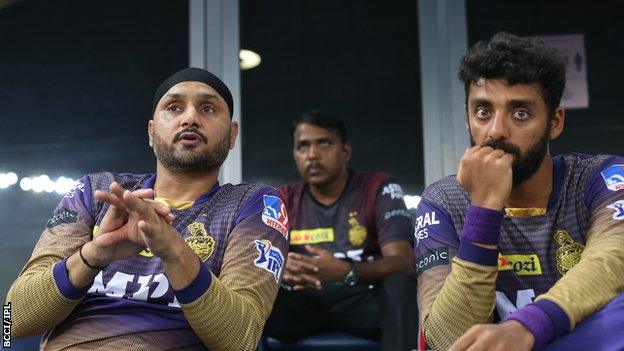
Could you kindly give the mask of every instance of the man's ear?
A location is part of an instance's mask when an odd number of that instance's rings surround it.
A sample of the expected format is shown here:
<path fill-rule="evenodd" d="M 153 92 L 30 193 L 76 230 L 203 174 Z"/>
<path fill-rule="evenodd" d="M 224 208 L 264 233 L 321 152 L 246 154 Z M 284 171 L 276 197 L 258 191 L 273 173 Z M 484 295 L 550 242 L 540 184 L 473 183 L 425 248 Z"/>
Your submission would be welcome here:
<path fill-rule="evenodd" d="M 151 147 L 153 147 L 153 142 L 152 138 L 153 132 L 153 119 L 148 120 L 148 124 L 147 128 L 149 145 Z"/>
<path fill-rule="evenodd" d="M 234 148 L 236 140 L 238 135 L 239 129 L 239 125 L 237 121 L 233 121 L 231 122 L 230 135 L 230 143 L 229 148 L 232 149 Z"/>
<path fill-rule="evenodd" d="M 564 127 L 565 115 L 565 110 L 559 106 L 554 112 L 554 116 L 550 119 L 549 132 L 549 136 L 550 140 L 556 139 L 562 132 Z"/>
<path fill-rule="evenodd" d="M 345 156 L 347 162 L 349 162 L 351 157 L 352 151 L 352 146 L 350 142 L 348 141 L 346 141 L 343 145 L 343 152 Z"/>

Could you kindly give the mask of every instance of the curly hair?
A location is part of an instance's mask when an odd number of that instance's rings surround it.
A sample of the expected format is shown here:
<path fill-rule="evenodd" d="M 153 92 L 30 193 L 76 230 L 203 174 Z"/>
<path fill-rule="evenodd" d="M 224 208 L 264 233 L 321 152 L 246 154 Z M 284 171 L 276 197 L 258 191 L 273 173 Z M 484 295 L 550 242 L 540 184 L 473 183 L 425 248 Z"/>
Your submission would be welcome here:
<path fill-rule="evenodd" d="M 504 32 L 499 32 L 488 41 L 480 41 L 473 46 L 460 62 L 459 78 L 464 82 L 467 102 L 470 86 L 480 78 L 505 78 L 510 85 L 536 83 L 540 86 L 541 94 L 549 110 L 549 116 L 553 116 L 555 109 L 559 106 L 565 85 L 565 63 L 562 57 L 552 48 L 540 41 L 527 37 L 521 37 Z"/>

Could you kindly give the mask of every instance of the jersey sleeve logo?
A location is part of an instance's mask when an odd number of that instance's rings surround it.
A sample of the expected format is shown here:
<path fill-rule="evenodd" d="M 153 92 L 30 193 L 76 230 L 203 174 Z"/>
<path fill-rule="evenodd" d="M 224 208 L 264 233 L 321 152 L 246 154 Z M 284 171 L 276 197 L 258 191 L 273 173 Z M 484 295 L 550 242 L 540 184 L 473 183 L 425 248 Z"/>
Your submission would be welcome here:
<path fill-rule="evenodd" d="M 276 283 L 278 283 L 281 275 L 282 268 L 284 264 L 284 257 L 279 249 L 279 248 L 273 246 L 271 242 L 265 239 L 260 240 L 254 240 L 255 246 L 258 252 L 258 257 L 254 261 L 254 265 L 271 273 L 274 277 Z"/>
<path fill-rule="evenodd" d="M 390 195 L 391 199 L 403 199 L 404 195 L 404 192 L 400 185 L 396 183 L 390 183 L 385 186 L 384 187 L 382 191 L 382 195 Z"/>
<path fill-rule="evenodd" d="M 429 233 L 428 232 L 428 226 L 432 226 L 440 224 L 440 221 L 436 217 L 436 211 L 431 211 L 421 215 L 416 218 L 416 225 L 415 232 L 416 246 L 418 246 L 419 242 L 424 239 L 428 238 Z"/>
<path fill-rule="evenodd" d="M 601 172 L 601 174 L 605 182 L 608 189 L 612 191 L 616 191 L 624 189 L 624 164 L 619 164 L 615 165 L 612 165 Z"/>
<path fill-rule="evenodd" d="M 59 225 L 64 224 L 76 223 L 78 218 L 78 211 L 73 211 L 64 207 L 62 207 L 55 211 L 53 215 L 46 224 L 47 228 L 53 228 Z"/>
<path fill-rule="evenodd" d="M 65 198 L 67 198 L 71 199 L 75 197 L 77 191 L 83 192 L 85 184 L 81 181 L 83 180 L 79 180 L 67 194 L 66 192 Z"/>
<path fill-rule="evenodd" d="M 284 204 L 280 198 L 276 196 L 268 195 L 263 195 L 263 199 L 264 207 L 262 214 L 262 221 L 268 226 L 276 230 L 282 234 L 288 240 L 288 218 L 286 208 Z"/>
<path fill-rule="evenodd" d="M 607 207 L 614 210 L 612 217 L 615 220 L 620 220 L 624 219 L 624 200 L 619 200 L 609 205 L 607 205 Z"/>
<path fill-rule="evenodd" d="M 427 270 L 436 266 L 449 264 L 449 246 L 442 246 L 425 251 L 424 253 L 416 258 L 416 275 L 418 276 Z"/>

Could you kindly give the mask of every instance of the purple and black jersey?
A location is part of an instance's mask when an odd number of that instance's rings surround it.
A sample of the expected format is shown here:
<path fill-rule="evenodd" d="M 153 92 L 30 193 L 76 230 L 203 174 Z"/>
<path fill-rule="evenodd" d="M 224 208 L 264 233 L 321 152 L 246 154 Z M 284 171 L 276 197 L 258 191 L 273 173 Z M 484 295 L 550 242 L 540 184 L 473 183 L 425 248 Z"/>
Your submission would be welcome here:
<path fill-rule="evenodd" d="M 495 313 L 492 320 L 501 320 L 531 304 L 532 316 L 536 307 L 548 316 L 554 327 L 550 335 L 559 335 L 574 327 L 574 323 L 588 316 L 621 292 L 621 283 L 613 282 L 614 275 L 606 274 L 602 289 L 587 289 L 582 282 L 588 275 L 598 277 L 611 269 L 605 262 L 619 262 L 621 247 L 601 252 L 612 245 L 622 245 L 618 242 L 624 233 L 624 162 L 624 158 L 606 155 L 595 156 L 575 154 L 553 157 L 553 188 L 546 209 L 507 209 L 500 226 L 500 241 L 498 251 L 480 248 L 463 239 L 468 211 L 472 221 L 475 215 L 496 217 L 470 205 L 469 194 L 457 183 L 455 175 L 446 177 L 428 187 L 423 194 L 417 212 L 414 252 L 418 279 L 419 308 L 425 320 L 440 291 L 445 287 L 445 299 L 436 305 L 437 311 L 443 311 L 448 323 L 456 324 L 447 313 L 455 308 L 447 305 L 452 302 L 451 295 L 464 296 L 469 292 L 449 290 L 451 285 L 445 286 L 455 258 L 460 259 L 461 267 L 457 267 L 452 284 L 463 289 L 472 283 L 474 289 L 488 290 L 487 285 L 480 286 L 468 276 L 468 267 L 485 279 L 488 267 L 499 265 L 495 281 Z M 482 220 L 480 226 L 486 229 L 488 222 Z M 513 319 L 524 321 L 529 319 L 521 316 Z M 438 341 L 442 346 L 453 341 Z M 434 329 L 424 334 L 435 335 Z M 592 247 L 604 247 L 598 251 Z M 475 304 L 473 310 L 480 308 Z"/>
<path fill-rule="evenodd" d="M 411 216 L 403 201 L 403 192 L 400 185 L 383 173 L 369 174 L 350 172 L 348 183 L 340 198 L 333 205 L 325 206 L 317 202 L 310 194 L 307 186 L 302 182 L 278 188 L 285 201 L 290 219 L 290 239 L 291 251 L 305 253 L 304 245 L 309 244 L 331 251 L 338 258 L 349 258 L 356 261 L 378 258 L 381 254 L 380 248 L 383 244 L 397 240 L 413 241 L 412 235 L 413 227 Z"/>
<path fill-rule="evenodd" d="M 119 337 L 137 341 L 136 349 L 206 349 L 190 324 L 181 305 L 192 305 L 211 288 L 215 280 L 245 295 L 252 294 L 254 307 L 268 315 L 275 295 L 288 248 L 287 240 L 288 220 L 278 192 L 271 187 L 251 184 L 217 185 L 185 208 L 171 209 L 175 217 L 173 225 L 199 257 L 201 263 L 199 275 L 189 286 L 179 291 L 173 291 L 164 273 L 162 261 L 147 250 L 129 259 L 114 261 L 97 275 L 93 284 L 83 290 L 76 289 L 69 280 L 66 270 L 66 259 L 54 264 L 53 276 L 59 291 L 67 299 L 82 299 L 68 317 L 46 333 L 42 344 L 44 348 L 57 349 L 81 345 L 95 345 L 108 339 L 115 340 L 111 345 L 120 345 Z M 111 182 L 115 181 L 128 190 L 153 187 L 155 175 L 97 173 L 85 176 L 61 201 L 48 223 L 31 259 L 22 272 L 27 272 L 51 255 L 63 257 L 65 249 L 88 241 L 95 235 L 109 205 L 92 197 L 96 189 L 107 191 Z M 206 318 L 214 311 L 203 311 L 199 317 L 193 309 L 194 318 Z M 225 320 L 223 316 L 216 315 L 212 318 Z M 153 338 L 153 332 L 158 332 L 159 338 Z"/>

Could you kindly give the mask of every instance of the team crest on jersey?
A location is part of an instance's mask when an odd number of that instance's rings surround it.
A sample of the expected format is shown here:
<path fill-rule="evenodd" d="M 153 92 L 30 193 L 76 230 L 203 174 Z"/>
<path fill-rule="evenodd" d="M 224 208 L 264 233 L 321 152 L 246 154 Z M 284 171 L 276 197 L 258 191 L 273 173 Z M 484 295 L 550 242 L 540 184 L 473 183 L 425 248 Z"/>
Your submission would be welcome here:
<path fill-rule="evenodd" d="M 275 229 L 279 232 L 288 240 L 288 218 L 286 208 L 284 204 L 280 198 L 276 196 L 267 195 L 263 195 L 264 209 L 262 213 L 262 219 L 264 223 L 270 227 Z"/>
<path fill-rule="evenodd" d="M 365 226 L 361 225 L 357 219 L 357 213 L 358 212 L 354 211 L 349 213 L 349 217 L 348 222 L 351 226 L 348 232 L 349 239 L 350 243 L 354 246 L 359 246 L 363 244 L 367 236 L 367 230 Z"/>
<path fill-rule="evenodd" d="M 619 200 L 609 205 L 607 205 L 607 207 L 614 210 L 615 211 L 613 214 L 612 218 L 616 220 L 620 220 L 624 219 L 624 200 Z"/>
<path fill-rule="evenodd" d="M 187 243 L 199 257 L 202 262 L 205 262 L 211 255 L 214 249 L 215 245 L 215 239 L 209 235 L 205 228 L 204 224 L 199 222 L 194 222 L 187 226 L 187 228 L 191 235 L 186 237 L 185 240 Z"/>
<path fill-rule="evenodd" d="M 560 274 L 564 275 L 580 261 L 582 253 L 585 247 L 584 245 L 574 241 L 567 231 L 563 230 L 558 230 L 553 237 L 556 242 L 560 245 L 556 252 L 556 262 L 557 268 Z"/>
<path fill-rule="evenodd" d="M 615 165 L 612 165 L 601 172 L 601 174 L 605 182 L 608 189 L 612 191 L 616 191 L 624 189 L 624 164 L 619 164 Z"/>
<path fill-rule="evenodd" d="M 254 240 L 255 246 L 258 252 L 258 258 L 254 260 L 254 265 L 267 271 L 273 275 L 277 284 L 281 275 L 282 268 L 284 264 L 284 257 L 281 252 L 279 248 L 273 246 L 271 242 L 267 240 L 264 239 L 260 240 Z"/>

